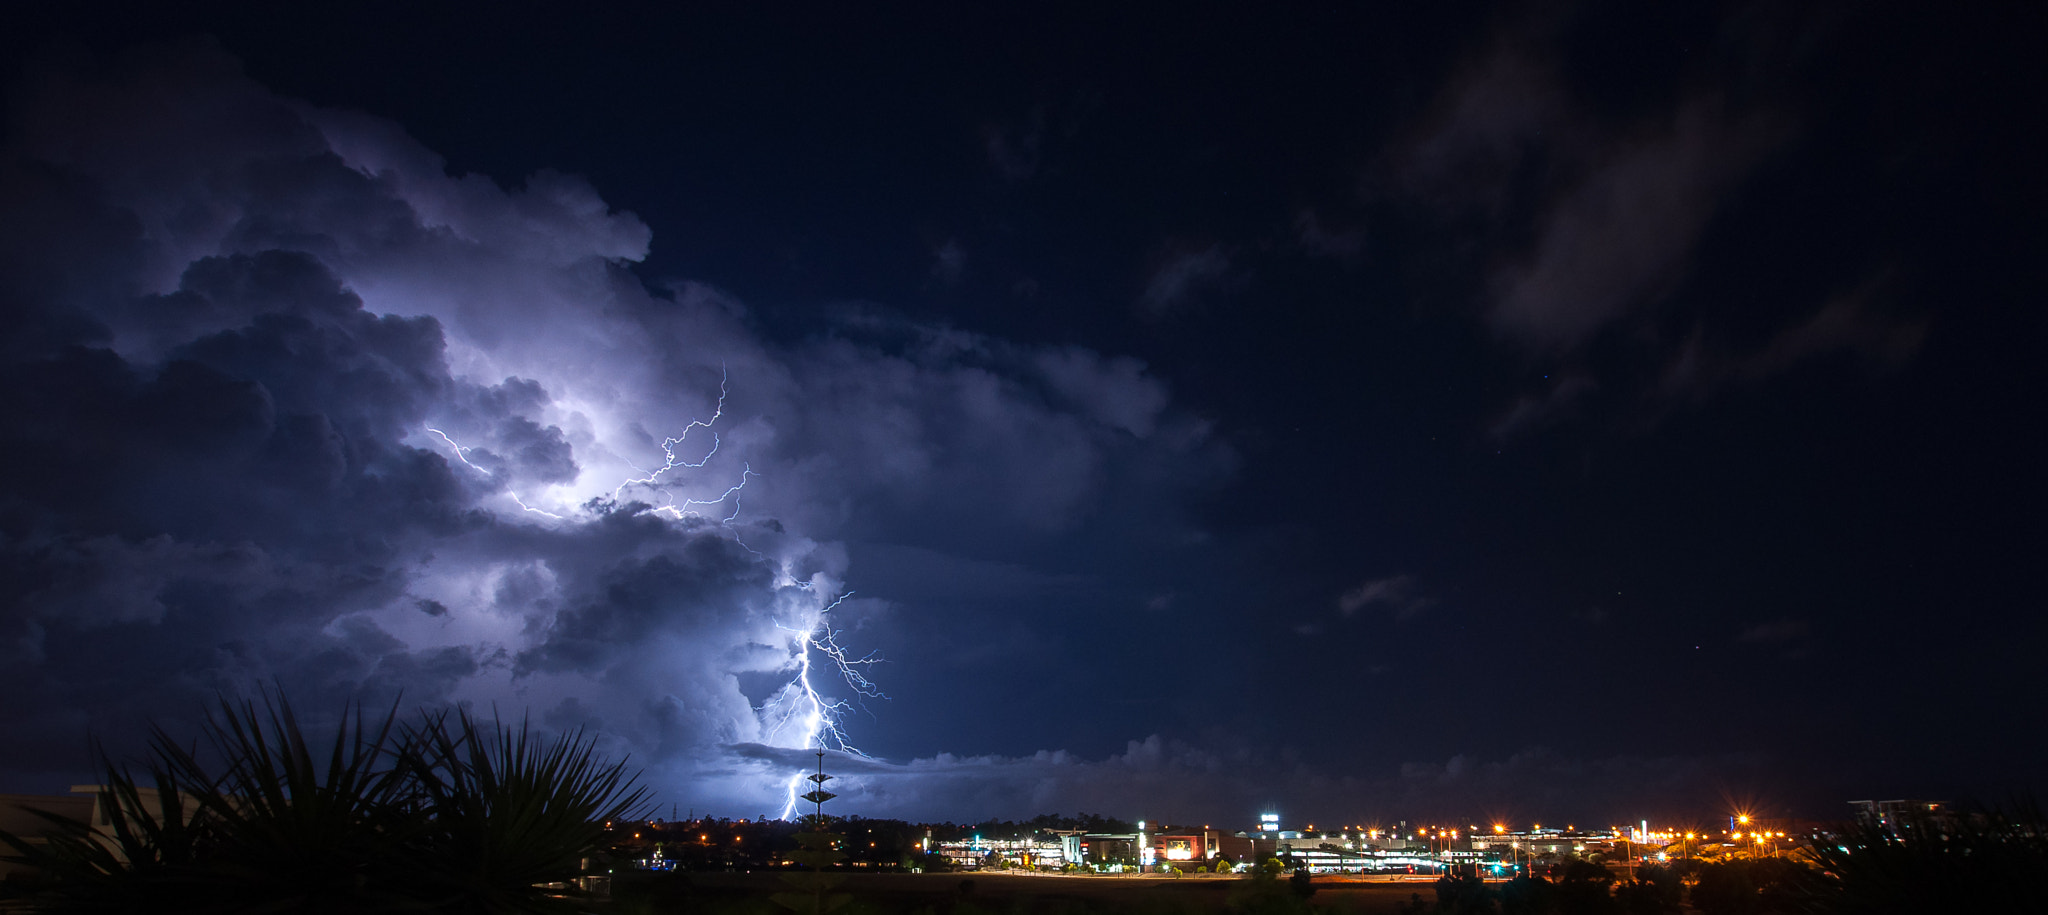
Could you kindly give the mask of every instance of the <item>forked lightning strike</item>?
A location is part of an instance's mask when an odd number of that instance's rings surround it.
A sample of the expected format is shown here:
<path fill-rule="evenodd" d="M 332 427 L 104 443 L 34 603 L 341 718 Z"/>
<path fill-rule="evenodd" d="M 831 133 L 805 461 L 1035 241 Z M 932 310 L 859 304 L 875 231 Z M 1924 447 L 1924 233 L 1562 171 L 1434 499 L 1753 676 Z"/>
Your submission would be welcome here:
<path fill-rule="evenodd" d="M 849 590 L 819 611 L 818 621 L 806 630 L 775 623 L 777 628 L 789 633 L 797 648 L 795 676 L 769 703 L 782 708 L 779 718 L 768 730 L 770 738 L 783 733 L 794 723 L 801 732 L 801 748 L 831 750 L 866 758 L 866 754 L 849 743 L 839 723 L 842 713 L 864 707 L 856 701 L 829 699 L 819 693 L 810 680 L 815 654 L 830 660 L 832 668 L 859 698 L 888 698 L 866 674 L 866 669 L 881 660 L 872 653 L 855 658 L 838 642 L 840 631 L 833 628 L 827 615 L 853 594 Z M 679 434 L 662 439 L 664 462 L 652 472 L 633 467 L 644 476 L 623 480 L 611 491 L 614 503 L 631 487 L 639 486 L 661 493 L 666 502 L 652 511 L 677 519 L 695 514 L 694 507 L 731 503 L 731 510 L 720 520 L 742 547 L 761 555 L 739 539 L 733 524 L 740 512 L 740 494 L 754 474 L 745 462 L 738 482 L 713 499 L 678 498 L 663 482 L 664 476 L 683 469 L 702 469 L 719 450 L 720 439 L 713 426 L 722 416 L 727 396 L 727 376 L 722 370 L 719 397 L 710 420 L 692 420 Z M 685 443 L 691 431 L 712 430 L 712 446 L 695 462 L 677 457 L 677 449 Z M 462 446 L 440 429 L 426 429 L 446 443 L 460 462 L 489 478 L 496 474 L 468 460 L 467 453 L 475 449 Z M 784 820 L 795 816 L 798 788 L 805 776 L 801 770 L 788 781 Z M 524 511 L 559 521 L 563 516 L 530 506 L 508 487 L 506 494 Z M 795 585 L 806 592 L 815 589 L 815 582 L 807 581 Z M 766 706 L 756 712 L 770 712 Z"/>
<path fill-rule="evenodd" d="M 702 469 L 718 451 L 721 441 L 713 426 L 722 416 L 728 393 L 728 375 L 722 368 L 720 390 L 713 417 L 708 420 L 693 420 L 677 435 L 664 438 L 660 446 L 664 455 L 663 465 L 650 472 L 633 467 L 646 476 L 624 480 L 612 492 L 616 501 L 628 487 L 641 486 L 660 492 L 667 502 L 654 511 L 679 519 L 691 513 L 694 506 L 716 505 L 732 500 L 731 511 L 720 521 L 728 526 L 736 519 L 740 511 L 738 494 L 752 475 L 750 465 L 743 463 L 741 481 L 713 500 L 699 500 L 686 497 L 678 505 L 673 494 L 661 481 L 664 475 L 679 469 Z M 677 458 L 676 449 L 685 443 L 690 432 L 698 429 L 712 430 L 713 441 L 710 449 L 696 463 Z"/>
<path fill-rule="evenodd" d="M 496 477 L 492 472 L 469 461 L 465 453 L 474 449 L 461 446 L 443 431 L 435 428 L 428 428 L 425 430 L 441 438 L 450 448 L 459 461 L 487 477 Z M 541 515 L 554 520 L 562 520 L 562 516 L 529 506 L 514 491 L 507 487 L 506 493 L 523 511 Z"/>
<path fill-rule="evenodd" d="M 839 725 L 840 714 L 863 706 L 846 700 L 828 700 L 817 692 L 810 680 L 813 651 L 830 660 L 837 673 L 858 696 L 866 698 L 888 698 L 865 674 L 864 669 L 880 661 L 873 652 L 854 659 L 837 640 L 840 631 L 833 628 L 827 615 L 853 594 L 850 590 L 821 610 L 818 624 L 807 630 L 799 630 L 777 624 L 778 628 L 791 633 L 803 646 L 796 675 L 787 689 L 794 689 L 797 695 L 785 707 L 781 720 L 770 733 L 777 733 L 793 719 L 802 723 L 806 748 L 827 749 L 866 758 L 866 754 L 850 744 Z M 800 771 L 786 784 L 786 803 L 781 818 L 787 820 L 795 816 L 799 787 L 805 777 Z"/>

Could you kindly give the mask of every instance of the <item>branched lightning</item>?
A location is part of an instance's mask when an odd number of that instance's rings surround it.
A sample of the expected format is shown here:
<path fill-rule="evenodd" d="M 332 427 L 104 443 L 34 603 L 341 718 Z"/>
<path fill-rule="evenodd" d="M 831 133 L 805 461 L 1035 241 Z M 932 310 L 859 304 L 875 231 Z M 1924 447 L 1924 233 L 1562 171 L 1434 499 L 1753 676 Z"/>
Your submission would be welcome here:
<path fill-rule="evenodd" d="M 828 699 L 815 689 L 810 678 L 815 653 L 830 661 L 832 668 L 859 698 L 888 698 L 864 672 L 882 660 L 872 652 L 855 658 L 838 642 L 839 631 L 832 626 L 828 614 L 854 594 L 850 590 L 840 595 L 820 611 L 818 623 L 807 629 L 799 629 L 776 623 L 778 628 L 793 634 L 801 647 L 794 676 L 788 688 L 795 692 L 794 700 L 784 706 L 782 717 L 770 731 L 773 736 L 793 721 L 801 726 L 804 736 L 804 747 L 833 750 L 865 758 L 866 754 L 848 742 L 838 720 L 843 712 L 866 708 L 857 700 Z M 805 777 L 799 771 L 787 784 L 783 820 L 791 819 L 796 814 L 797 790 Z"/>
<path fill-rule="evenodd" d="M 492 472 L 469 461 L 465 453 L 475 449 L 462 447 L 443 431 L 435 428 L 428 428 L 427 431 L 441 438 L 449 447 L 460 462 L 487 477 L 496 477 Z M 523 511 L 541 515 L 554 520 L 562 520 L 562 516 L 529 506 L 515 492 L 508 488 L 506 493 Z"/>
<path fill-rule="evenodd" d="M 616 501 L 629 486 L 643 486 L 660 493 L 667 502 L 654 510 L 678 519 L 693 513 L 693 507 L 715 505 L 731 501 L 731 511 L 720 521 L 729 526 L 737 517 L 740 509 L 738 495 L 753 474 L 749 465 L 744 463 L 740 482 L 729 488 L 716 499 L 702 500 L 686 497 L 678 504 L 674 494 L 662 482 L 663 476 L 679 469 L 702 469 L 719 450 L 722 441 L 712 426 L 721 418 L 728 393 L 728 374 L 722 367 L 720 393 L 714 409 L 714 415 L 708 420 L 693 420 L 674 436 L 664 438 L 661 444 L 664 459 L 662 465 L 650 472 L 633 467 L 645 476 L 623 480 L 612 492 Z M 690 433 L 699 429 L 710 430 L 712 441 L 710 449 L 694 462 L 677 457 L 677 448 L 685 444 Z"/>
<path fill-rule="evenodd" d="M 854 710 L 866 711 L 863 699 L 887 697 L 867 675 L 868 669 L 882 660 L 873 653 L 855 657 L 838 641 L 842 632 L 832 626 L 829 614 L 854 594 L 848 590 L 818 611 L 817 621 L 804 628 L 775 622 L 777 628 L 789 634 L 794 650 L 794 673 L 789 683 L 759 713 L 776 718 L 765 730 L 769 740 L 786 736 L 794 727 L 800 748 L 831 750 L 867 758 L 866 754 L 851 744 L 840 725 L 841 715 Z M 696 514 L 695 508 L 730 503 L 730 510 L 719 520 L 741 547 L 758 556 L 763 554 L 744 543 L 734 525 L 740 513 L 740 494 L 756 473 L 743 461 L 739 481 L 712 499 L 678 498 L 664 478 L 683 469 L 702 470 L 718 452 L 722 441 L 713 426 L 722 418 L 728 392 L 727 374 L 722 368 L 719 397 L 709 420 L 692 419 L 679 433 L 661 440 L 662 463 L 650 471 L 626 461 L 639 476 L 622 480 L 612 491 L 612 500 L 617 503 L 631 487 L 643 487 L 660 493 L 665 503 L 651 510 L 678 520 Z M 832 699 L 818 692 L 812 681 L 813 667 L 821 657 L 853 693 L 853 699 Z M 707 430 L 713 438 L 709 449 L 693 462 L 677 455 L 693 431 Z M 468 460 L 467 453 L 475 449 L 462 446 L 440 429 L 425 430 L 442 439 L 460 462 L 487 477 L 496 478 L 493 472 Z M 804 771 L 790 777 L 783 819 L 793 818 Z M 508 487 L 506 494 L 524 511 L 559 521 L 563 516 L 530 506 Z M 816 581 L 792 582 L 799 591 L 815 591 Z"/>

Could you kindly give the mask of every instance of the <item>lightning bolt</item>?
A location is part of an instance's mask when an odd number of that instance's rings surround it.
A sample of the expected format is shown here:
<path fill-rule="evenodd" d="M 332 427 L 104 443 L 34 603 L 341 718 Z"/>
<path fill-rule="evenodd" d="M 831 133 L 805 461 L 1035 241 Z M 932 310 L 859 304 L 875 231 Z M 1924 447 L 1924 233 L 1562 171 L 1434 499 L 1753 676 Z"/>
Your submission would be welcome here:
<path fill-rule="evenodd" d="M 838 640 L 841 631 L 832 627 L 829 613 L 854 594 L 850 591 L 841 594 L 819 612 L 819 622 L 806 630 L 775 624 L 801 646 L 794 677 L 783 693 L 792 695 L 791 701 L 785 702 L 781 721 L 770 731 L 772 737 L 794 721 L 803 735 L 802 747 L 837 751 L 865 759 L 870 757 L 849 742 L 839 722 L 843 713 L 866 708 L 861 702 L 826 698 L 812 685 L 811 674 L 817 658 L 823 658 L 855 694 L 862 698 L 888 698 L 865 672 L 882 660 L 873 652 L 855 658 Z M 801 770 L 786 784 L 786 803 L 781 818 L 788 821 L 796 815 L 797 791 L 805 776 Z"/>
<path fill-rule="evenodd" d="M 462 447 L 442 430 L 431 428 L 425 430 L 443 439 L 460 462 L 487 477 L 496 478 L 492 472 L 469 461 L 465 453 L 475 449 Z M 541 515 L 554 520 L 562 520 L 562 516 L 529 506 L 515 492 L 508 488 L 506 493 L 523 511 Z"/>
<path fill-rule="evenodd" d="M 694 507 L 722 504 L 730 500 L 732 510 L 720 521 L 729 528 L 740 512 L 738 495 L 753 474 L 749 465 L 744 463 L 740 482 L 729 488 L 716 499 L 702 500 L 686 497 L 679 503 L 663 481 L 665 474 L 684 469 L 702 469 L 719 450 L 722 441 L 713 427 L 722 417 L 728 394 L 728 373 L 722 366 L 719 397 L 714 408 L 714 415 L 708 420 L 694 419 L 675 435 L 664 438 L 660 446 L 663 453 L 663 464 L 652 471 L 644 471 L 636 465 L 633 469 L 646 475 L 624 480 L 613 490 L 613 499 L 617 501 L 629 487 L 643 487 L 660 493 L 666 502 L 654 511 L 679 519 L 694 514 Z M 711 447 L 695 462 L 678 457 L 677 449 L 687 443 L 690 433 L 700 429 L 709 431 L 712 437 Z"/>
<path fill-rule="evenodd" d="M 888 698 L 867 674 L 881 659 L 873 652 L 855 657 L 840 641 L 841 631 L 832 625 L 830 613 L 854 594 L 847 590 L 817 612 L 816 621 L 807 626 L 773 625 L 789 635 L 795 661 L 792 679 L 756 712 L 774 720 L 767 730 L 768 740 L 792 737 L 801 749 L 821 749 L 870 758 L 849 741 L 840 721 L 847 712 L 867 710 L 863 700 Z M 728 394 L 729 375 L 722 366 L 719 396 L 710 420 L 693 419 L 678 432 L 661 440 L 662 463 L 650 471 L 628 461 L 637 476 L 622 480 L 611 492 L 615 503 L 636 487 L 659 493 L 663 502 L 651 511 L 677 520 L 697 515 L 697 508 L 729 504 L 729 508 L 719 520 L 741 547 L 758 556 L 763 555 L 744 542 L 734 524 L 740 514 L 740 493 L 757 474 L 743 461 L 739 480 L 714 498 L 677 497 L 669 480 L 683 470 L 702 470 L 718 452 L 722 442 L 714 426 L 723 416 Z M 844 682 L 854 695 L 852 700 L 828 698 L 816 688 L 811 675 L 821 667 Z M 468 449 L 437 428 L 425 429 L 442 440 L 461 463 L 490 478 L 496 475 L 467 459 Z M 784 820 L 795 817 L 798 790 L 806 774 L 800 770 L 788 779 Z M 693 461 L 683 455 L 693 431 L 711 434 L 711 446 Z M 530 506 L 508 488 L 505 493 L 524 511 L 559 521 L 563 516 Z M 785 563 L 783 580 L 806 592 L 816 591 L 817 581 L 796 581 Z"/>

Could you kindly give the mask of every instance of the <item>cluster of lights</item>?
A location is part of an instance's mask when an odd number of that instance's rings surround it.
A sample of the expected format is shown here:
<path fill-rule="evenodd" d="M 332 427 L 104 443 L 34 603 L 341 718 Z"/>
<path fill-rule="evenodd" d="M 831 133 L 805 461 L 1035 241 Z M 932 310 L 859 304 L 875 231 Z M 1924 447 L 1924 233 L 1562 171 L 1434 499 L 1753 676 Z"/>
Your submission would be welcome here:
<path fill-rule="evenodd" d="M 1504 844 L 1520 848 L 1526 843 L 1532 853 L 1543 844 L 1561 848 L 1568 842 L 1572 851 L 1585 852 L 1593 840 L 1621 842 L 1631 860 L 1654 855 L 1657 861 L 1668 861 L 1676 854 L 1689 855 L 1699 850 L 1697 843 L 1711 839 L 1708 833 L 1670 829 L 1652 830 L 1647 819 L 1635 826 L 1610 826 L 1607 833 L 1579 835 L 1575 825 L 1568 824 L 1563 830 L 1545 830 L 1541 823 L 1532 823 L 1528 833 L 1510 832 L 1510 825 L 1504 822 L 1491 823 L 1491 836 L 1500 838 Z M 1376 826 L 1353 825 L 1347 831 L 1356 835 L 1356 840 L 1346 838 L 1345 847 L 1352 848 L 1357 840 L 1401 839 L 1404 831 L 1408 840 L 1443 844 L 1449 856 L 1448 847 L 1462 837 L 1477 841 L 1488 834 L 1488 827 L 1475 823 L 1466 831 L 1457 827 L 1417 826 L 1398 832 Z M 1731 815 L 1727 842 L 1772 847 L 1791 838 L 1786 832 L 1762 828 L 1734 829 L 1734 825 L 1751 826 L 1753 817 L 1741 811 Z M 1261 814 L 1259 828 L 1263 832 L 1277 832 L 1279 826 L 1276 814 Z M 1678 845 L 1677 851 L 1654 847 Z M 1309 833 L 1315 832 L 1312 824 L 1307 827 Z"/>

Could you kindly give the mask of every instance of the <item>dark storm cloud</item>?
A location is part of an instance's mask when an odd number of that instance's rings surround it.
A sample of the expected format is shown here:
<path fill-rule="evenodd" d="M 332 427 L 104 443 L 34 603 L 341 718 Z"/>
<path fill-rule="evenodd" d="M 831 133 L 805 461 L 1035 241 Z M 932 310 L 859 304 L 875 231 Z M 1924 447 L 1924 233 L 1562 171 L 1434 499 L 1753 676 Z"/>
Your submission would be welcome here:
<path fill-rule="evenodd" d="M 1644 391 L 1650 407 L 1701 398 L 1731 383 L 1753 381 L 1829 353 L 1850 353 L 1877 371 L 1898 368 L 1916 355 L 1926 322 L 1884 308 L 1891 272 L 1841 277 L 1844 294 L 1780 304 L 1771 332 L 1760 335 L 1730 314 L 1753 303 L 1728 303 L 1703 271 L 1729 267 L 1703 262 L 1705 248 L 1724 237 L 1723 211 L 1747 204 L 1760 171 L 1812 141 L 1797 102 L 1754 75 L 1770 67 L 1754 57 L 1799 53 L 1754 34 L 1783 24 L 1764 16 L 1727 23 L 1723 52 L 1704 54 L 1666 89 L 1662 104 L 1612 105 L 1590 97 L 1586 75 L 1568 76 L 1566 46 L 1576 25 L 1568 14 L 1509 17 L 1440 89 L 1430 107 L 1388 151 L 1386 183 L 1452 237 L 1484 278 L 1477 289 L 1483 323 L 1494 338 L 1552 373 L 1539 390 L 1522 393 L 1488 423 L 1494 437 L 1512 436 L 1569 414 L 1600 388 Z M 1605 379 L 1591 367 L 1594 351 L 1605 345 L 1662 368 L 1662 379 Z"/>
<path fill-rule="evenodd" d="M 1665 364 L 1659 387 L 1673 398 L 1702 399 L 1727 386 L 1753 385 L 1787 371 L 1803 361 L 1834 354 L 1850 354 L 1874 372 L 1900 369 L 1918 353 L 1928 333 L 1927 319 L 1896 317 L 1875 306 L 1882 299 L 1886 281 L 1881 275 L 1829 300 L 1816 311 L 1777 331 L 1761 345 L 1746 350 L 1710 343 L 1704 331 L 1695 329 Z"/>
<path fill-rule="evenodd" d="M 1013 756 L 943 754 L 902 764 L 828 754 L 824 765 L 844 803 L 863 810 L 884 810 L 900 817 L 963 820 L 1017 816 L 1016 811 L 1127 809 L 1128 816 L 1180 823 L 1242 824 L 1251 811 L 1278 810 L 1299 829 L 1303 815 L 1328 823 L 1389 825 L 1394 818 L 1489 816 L 1527 829 L 1531 817 L 1558 825 L 1619 810 L 1656 819 L 1727 807 L 1726 786 L 1752 780 L 1765 761 L 1740 752 L 1711 757 L 1619 755 L 1581 758 L 1543 747 L 1531 747 L 1497 757 L 1463 753 L 1441 760 L 1341 771 L 1306 763 L 1281 749 L 1242 746 L 1221 751 L 1153 735 L 1100 758 L 1085 758 L 1060 750 Z M 815 761 L 809 752 L 743 744 L 736 755 L 768 771 L 787 771 Z"/>
<path fill-rule="evenodd" d="M 1591 140 L 1558 183 L 1538 220 L 1535 239 L 1527 250 L 1498 264 L 1491 279 L 1493 297 L 1487 319 L 1498 334 L 1536 350 L 1569 351 L 1632 310 L 1653 305 L 1686 277 L 1693 251 L 1719 203 L 1776 139 L 1769 128 L 1737 120 L 1712 101 L 1694 100 L 1656 124 L 1636 125 L 1622 135 Z"/>
<path fill-rule="evenodd" d="M 150 328 L 165 332 L 195 314 L 241 313 L 246 323 L 168 347 L 159 362 L 138 365 L 109 350 L 72 346 L 6 367 L 12 397 L 3 409 L 10 482 L 5 501 L 9 590 L 7 686 L 25 701 L 107 714 L 116 709 L 179 713 L 195 708 L 210 694 L 270 678 L 311 696 L 368 685 L 432 702 L 478 666 L 467 646 L 406 646 L 363 614 L 404 598 L 404 552 L 485 524 L 441 458 L 393 444 L 451 382 L 441 362 L 441 332 L 433 319 L 367 315 L 316 260 L 293 252 L 198 260 L 175 293 L 145 298 L 139 310 L 165 318 Z M 74 743 L 77 736 L 16 730 L 22 744 Z"/>
<path fill-rule="evenodd" d="M 1033 347 L 870 311 L 852 311 L 806 340 L 766 340 L 732 297 L 683 281 L 656 298 L 625 267 L 646 254 L 651 230 L 575 177 L 542 171 L 509 191 L 483 176 L 456 176 L 396 126 L 365 115 L 314 108 L 267 92 L 215 49 L 183 46 L 107 61 L 61 56 L 41 61 L 21 88 L 0 170 L 0 198 L 10 203 L 0 281 L 8 300 L 0 427 L 6 482 L 0 490 L 0 686 L 13 698 L 0 713 L 16 774 L 71 767 L 88 725 L 118 744 L 144 714 L 175 723 L 217 692 L 240 693 L 271 679 L 314 712 L 347 697 L 528 707 L 552 727 L 602 723 L 609 746 L 650 767 L 650 783 L 734 808 L 781 805 L 784 774 L 726 748 L 801 744 L 804 697 L 786 687 L 803 634 L 824 619 L 842 630 L 892 606 L 885 594 L 824 609 L 858 578 L 841 539 L 902 543 L 957 564 L 1069 533 L 1111 510 L 1110 489 L 1172 532 L 1171 501 L 1230 473 L 1231 457 L 1140 362 L 1076 347 Z M 914 659 L 926 645 L 887 646 Z"/>
<path fill-rule="evenodd" d="M 832 783 L 846 803 L 864 810 L 884 810 L 903 817 L 965 821 L 1018 815 L 1017 811 L 1130 809 L 1136 798 L 1153 807 L 1129 814 L 1133 818 L 1234 821 L 1262 802 L 1261 793 L 1307 772 L 1249 752 L 1225 755 L 1155 735 L 1128 742 L 1122 751 L 1094 760 L 1063 751 L 1042 751 L 1022 756 L 941 754 L 904 763 L 837 757 L 826 760 L 826 770 L 841 777 Z M 807 753 L 757 746 L 741 747 L 741 755 L 783 768 L 806 761 Z"/>
<path fill-rule="evenodd" d="M 1404 763 L 1381 795 L 1404 801 L 1398 809 L 1424 808 L 1457 815 L 1481 813 L 1526 827 L 1532 817 L 1588 817 L 1625 811 L 1654 820 L 1693 815 L 1694 811 L 1728 809 L 1727 784 L 1752 783 L 1767 760 L 1754 754 L 1732 753 L 1712 757 L 1623 755 L 1583 758 L 1542 747 L 1530 747 L 1497 759 L 1459 754 L 1442 761 Z M 1580 828 L 1601 828 L 1612 824 L 1581 821 Z"/>
<path fill-rule="evenodd" d="M 1693 248 L 1721 200 L 1786 132 L 1779 118 L 1734 111 L 1706 92 L 1681 100 L 1675 108 L 1626 123 L 1600 118 L 1574 99 L 1557 73 L 1541 31 L 1504 30 L 1440 92 L 1435 108 L 1395 156 L 1406 189 L 1452 219 L 1496 227 L 1512 221 L 1528 241 L 1491 258 L 1486 321 L 1502 338 L 1543 354 L 1570 353 L 1605 326 L 1656 302 L 1685 277 Z"/>
<path fill-rule="evenodd" d="M 603 569 L 593 587 L 584 590 L 586 602 L 554 613 L 536 643 L 519 653 L 515 670 L 520 672 L 605 670 L 623 648 L 658 637 L 665 628 L 679 625 L 711 632 L 738 628 L 752 612 L 758 595 L 773 593 L 772 571 L 743 545 L 730 539 L 699 536 L 675 539 L 674 545 L 644 558 L 626 558 Z M 665 524 L 644 515 L 623 517 L 616 513 L 605 518 L 608 526 L 628 525 L 642 530 L 621 536 L 626 541 L 666 537 Z"/>

